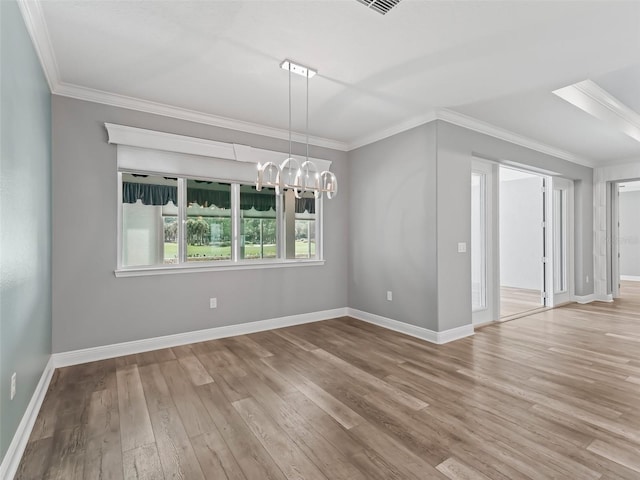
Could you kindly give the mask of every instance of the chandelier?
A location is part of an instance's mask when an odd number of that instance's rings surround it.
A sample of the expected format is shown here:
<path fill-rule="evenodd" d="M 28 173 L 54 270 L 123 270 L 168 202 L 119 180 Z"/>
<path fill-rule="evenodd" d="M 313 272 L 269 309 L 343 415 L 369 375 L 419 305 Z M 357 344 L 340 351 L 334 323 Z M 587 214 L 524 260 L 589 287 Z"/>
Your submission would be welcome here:
<path fill-rule="evenodd" d="M 275 188 L 276 195 L 281 195 L 286 190 L 292 190 L 296 198 L 302 198 L 306 192 L 312 192 L 315 198 L 320 198 L 324 193 L 330 199 L 337 195 L 338 188 L 337 179 L 334 173 L 327 170 L 320 172 L 315 163 L 309 158 L 309 80 L 318 72 L 303 65 L 298 64 L 286 59 L 279 66 L 283 69 L 288 70 L 289 82 L 289 156 L 280 164 L 273 162 L 257 163 L 258 174 L 256 182 L 256 190 L 260 191 L 263 187 Z M 292 155 L 291 99 L 291 73 L 295 73 L 306 78 L 306 124 L 305 128 L 306 142 L 306 159 L 301 162 Z"/>

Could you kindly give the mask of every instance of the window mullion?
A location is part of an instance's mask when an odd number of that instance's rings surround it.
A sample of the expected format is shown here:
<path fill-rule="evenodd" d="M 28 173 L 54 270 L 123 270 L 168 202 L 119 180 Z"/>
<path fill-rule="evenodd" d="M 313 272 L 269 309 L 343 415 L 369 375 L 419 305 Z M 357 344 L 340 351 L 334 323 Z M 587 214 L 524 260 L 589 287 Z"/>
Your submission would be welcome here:
<path fill-rule="evenodd" d="M 286 258 L 284 245 L 286 236 L 285 233 L 284 210 L 284 196 L 276 194 L 276 240 L 277 258 L 282 259 Z"/>
<path fill-rule="evenodd" d="M 123 234 L 124 236 L 123 227 L 123 185 L 122 172 L 118 171 L 117 174 L 118 188 L 117 195 L 118 199 L 117 216 L 117 269 L 121 269 L 124 263 L 123 258 L 123 241 L 124 243 Z"/>
<path fill-rule="evenodd" d="M 238 262 L 240 259 L 240 246 L 241 236 L 240 227 L 241 223 L 240 200 L 240 185 L 237 183 L 231 183 L 231 227 L 232 231 L 231 254 L 231 258 L 233 262 Z"/>
<path fill-rule="evenodd" d="M 323 243 L 323 202 L 324 196 L 321 196 L 315 200 L 315 239 L 316 249 L 315 258 L 320 260 L 324 259 Z"/>
<path fill-rule="evenodd" d="M 178 223 L 179 229 L 178 233 L 179 263 L 181 264 L 186 262 L 187 254 L 187 228 L 186 224 L 187 216 L 187 184 L 185 178 L 178 178 Z"/>

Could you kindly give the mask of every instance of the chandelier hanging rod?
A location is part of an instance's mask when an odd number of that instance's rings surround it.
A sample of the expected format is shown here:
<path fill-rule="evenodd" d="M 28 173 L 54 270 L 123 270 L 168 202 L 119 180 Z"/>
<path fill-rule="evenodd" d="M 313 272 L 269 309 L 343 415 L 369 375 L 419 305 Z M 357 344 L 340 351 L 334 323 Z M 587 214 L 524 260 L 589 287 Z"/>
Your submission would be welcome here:
<path fill-rule="evenodd" d="M 281 195 L 286 190 L 292 190 L 297 198 L 302 198 L 305 192 L 313 193 L 315 198 L 319 198 L 325 193 L 329 199 L 336 196 L 338 188 L 337 179 L 334 173 L 328 170 L 320 172 L 314 162 L 309 159 L 309 79 L 317 74 L 316 70 L 287 59 L 280 63 L 280 68 L 288 71 L 288 89 L 289 151 L 289 156 L 279 165 L 273 162 L 268 162 L 257 165 L 258 173 L 255 190 L 259 191 L 264 187 L 274 187 L 277 195 Z M 301 163 L 292 155 L 292 139 L 291 78 L 292 72 L 306 78 L 306 117 L 305 122 L 306 156 L 305 161 Z M 292 182 L 292 172 L 295 172 L 295 177 Z"/>

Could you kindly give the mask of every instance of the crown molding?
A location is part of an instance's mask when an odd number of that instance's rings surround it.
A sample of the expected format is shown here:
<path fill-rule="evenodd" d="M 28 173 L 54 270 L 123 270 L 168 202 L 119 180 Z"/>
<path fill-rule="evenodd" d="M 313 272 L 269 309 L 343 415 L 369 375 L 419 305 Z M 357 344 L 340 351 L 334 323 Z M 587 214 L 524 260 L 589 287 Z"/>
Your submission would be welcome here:
<path fill-rule="evenodd" d="M 438 109 L 366 136 L 361 137 L 352 143 L 347 143 L 320 137 L 309 136 L 309 144 L 341 151 L 350 151 L 403 132 L 432 121 L 441 120 L 518 145 L 577 164 L 594 168 L 594 162 L 561 149 L 556 148 L 463 114 L 446 109 Z M 281 129 L 219 116 L 150 101 L 59 82 L 54 94 L 173 118 L 234 130 L 286 140 L 289 138 L 289 131 Z M 304 134 L 293 132 L 292 137 L 295 142 L 306 143 L 306 138 Z"/>
<path fill-rule="evenodd" d="M 58 95 L 123 108 L 199 123 L 248 133 L 286 140 L 289 140 L 289 131 L 284 129 L 276 128 L 215 115 L 170 105 L 94 89 L 66 83 L 60 81 L 52 93 Z M 320 137 L 309 136 L 309 144 L 341 151 L 347 151 L 346 143 Z M 306 137 L 303 133 L 293 132 L 291 137 L 294 142 L 306 143 Z"/>
<path fill-rule="evenodd" d="M 377 132 L 359 137 L 354 141 L 348 144 L 347 149 L 349 151 L 368 145 L 419 126 L 438 119 L 436 110 L 431 110 L 424 114 L 384 129 Z"/>
<path fill-rule="evenodd" d="M 224 117 L 179 107 L 62 82 L 49 34 L 39 0 L 17 0 L 26 25 L 41 63 L 52 94 L 118 107 L 254 134 L 285 140 L 289 140 L 289 131 L 287 130 Z M 437 109 L 374 133 L 360 137 L 350 143 L 319 137 L 309 136 L 309 144 L 341 151 L 350 151 L 435 120 L 441 120 L 546 154 L 589 167 L 595 167 L 594 162 L 567 152 L 463 114 L 446 109 Z M 306 143 L 306 135 L 293 131 L 292 138 L 295 142 Z"/>
<path fill-rule="evenodd" d="M 596 166 L 595 162 L 587 158 L 581 157 L 569 152 L 543 143 L 477 119 L 458 112 L 447 109 L 438 109 L 436 115 L 438 119 L 459 126 L 502 140 L 536 151 L 574 163 L 593 168 Z"/>
<path fill-rule="evenodd" d="M 600 162 L 596 167 L 616 166 L 621 165 L 636 165 L 640 164 L 640 157 L 627 157 L 625 158 L 620 158 L 613 160 L 605 162 Z"/>
<path fill-rule="evenodd" d="M 524 147 L 574 163 L 593 168 L 596 166 L 594 162 L 566 151 L 543 143 L 466 115 L 447 109 L 441 108 L 430 111 L 426 114 L 387 128 L 376 133 L 361 137 L 348 145 L 348 151 L 356 149 L 402 132 L 423 124 L 436 120 L 440 120 Z"/>
<path fill-rule="evenodd" d="M 33 43 L 52 94 L 123 108 L 234 130 L 286 140 L 290 138 L 287 130 L 229 118 L 165 104 L 104 91 L 63 82 L 60 75 L 52 44 L 42 9 L 40 1 L 36 0 L 17 0 L 18 5 Z M 339 141 L 309 135 L 309 144 L 316 146 L 342 151 L 347 151 L 347 144 Z M 301 143 L 307 143 L 306 135 L 298 132 L 292 132 L 292 140 Z"/>
<path fill-rule="evenodd" d="M 17 3 L 24 20 L 27 30 L 32 40 L 37 55 L 43 68 L 50 90 L 53 92 L 58 84 L 60 79 L 59 70 L 42 9 L 39 1 L 29 0 L 17 0 Z"/>

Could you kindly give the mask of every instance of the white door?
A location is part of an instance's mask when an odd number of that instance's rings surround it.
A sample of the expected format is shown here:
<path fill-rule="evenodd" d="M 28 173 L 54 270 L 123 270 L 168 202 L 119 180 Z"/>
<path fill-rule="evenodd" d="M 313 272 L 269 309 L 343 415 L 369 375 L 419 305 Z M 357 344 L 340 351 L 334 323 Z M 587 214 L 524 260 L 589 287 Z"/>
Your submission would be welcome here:
<path fill-rule="evenodd" d="M 551 247 L 546 259 L 547 270 L 546 274 L 550 295 L 549 306 L 555 306 L 572 301 L 574 293 L 573 254 L 574 246 L 574 230 L 573 226 L 574 210 L 574 194 L 573 181 L 561 178 L 551 177 L 551 196 L 547 213 L 547 223 L 548 229 L 547 244 Z"/>

